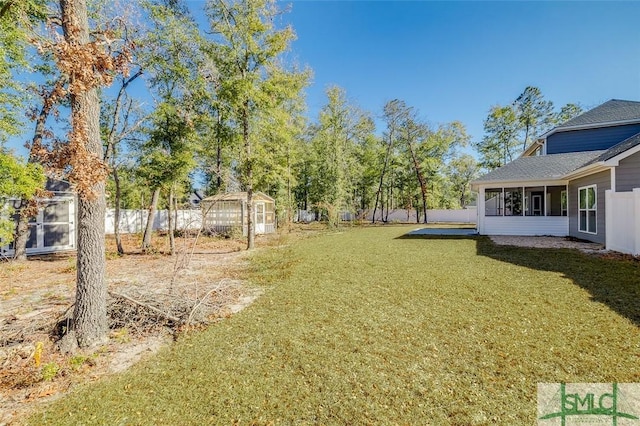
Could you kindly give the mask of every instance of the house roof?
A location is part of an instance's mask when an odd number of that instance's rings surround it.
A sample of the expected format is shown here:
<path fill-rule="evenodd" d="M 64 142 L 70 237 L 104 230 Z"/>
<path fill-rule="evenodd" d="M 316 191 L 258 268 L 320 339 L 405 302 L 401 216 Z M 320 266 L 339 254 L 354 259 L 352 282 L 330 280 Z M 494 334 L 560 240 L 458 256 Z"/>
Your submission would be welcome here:
<path fill-rule="evenodd" d="M 640 132 L 606 150 L 601 156 L 592 162 L 606 161 L 623 153 L 639 145 L 640 145 Z"/>
<path fill-rule="evenodd" d="M 503 166 L 488 173 L 471 183 L 476 184 L 497 182 L 549 180 L 556 179 L 561 179 L 569 173 L 593 162 L 607 151 L 599 150 L 546 155 L 540 156 L 521 157 Z"/>
<path fill-rule="evenodd" d="M 247 192 L 230 192 L 228 193 L 223 193 L 208 197 L 204 198 L 201 202 L 224 201 L 247 201 Z M 274 202 L 275 200 L 267 195 L 261 192 L 254 192 L 253 195 L 253 200 L 266 201 Z"/>
<path fill-rule="evenodd" d="M 586 127 L 604 125 L 623 122 L 634 121 L 640 121 L 640 102 L 614 99 L 612 99 L 556 127 L 553 131 L 569 130 L 576 127 Z"/>

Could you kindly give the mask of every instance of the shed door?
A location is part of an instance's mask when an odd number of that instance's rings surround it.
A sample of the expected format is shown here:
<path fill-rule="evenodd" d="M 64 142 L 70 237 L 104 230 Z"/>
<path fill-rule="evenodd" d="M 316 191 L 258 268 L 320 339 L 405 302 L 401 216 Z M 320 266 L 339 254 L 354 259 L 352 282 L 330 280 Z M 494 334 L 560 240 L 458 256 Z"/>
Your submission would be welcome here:
<path fill-rule="evenodd" d="M 255 212 L 255 234 L 265 234 L 265 203 L 256 203 Z"/>
<path fill-rule="evenodd" d="M 40 224 L 41 228 L 42 242 L 38 245 L 46 251 L 60 249 L 67 249 L 75 247 L 74 200 L 71 197 L 66 199 L 58 199 L 50 201 L 42 210 L 42 221 Z"/>
<path fill-rule="evenodd" d="M 31 219 L 28 226 L 27 254 L 50 253 L 62 250 L 75 249 L 76 245 L 75 214 L 75 201 L 73 197 L 59 197 L 47 201 L 34 218 Z M 13 243 L 11 245 L 3 248 L 4 253 L 9 255 L 13 254 L 14 248 Z"/>

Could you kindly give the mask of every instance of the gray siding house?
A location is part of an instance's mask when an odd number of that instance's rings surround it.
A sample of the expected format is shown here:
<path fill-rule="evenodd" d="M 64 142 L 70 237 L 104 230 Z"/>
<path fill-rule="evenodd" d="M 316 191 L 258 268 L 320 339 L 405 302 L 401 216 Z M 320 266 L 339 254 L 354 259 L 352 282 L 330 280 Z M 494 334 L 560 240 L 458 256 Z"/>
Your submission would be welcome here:
<path fill-rule="evenodd" d="M 613 99 L 566 122 L 543 135 L 525 151 L 521 157 L 504 166 L 490 172 L 472 182 L 472 189 L 478 192 L 478 233 L 486 235 L 542 235 L 569 236 L 602 244 L 615 249 L 622 247 L 616 241 L 634 236 L 634 242 L 624 242 L 630 248 L 622 250 L 636 254 L 640 253 L 640 188 L 640 164 L 640 102 Z M 637 199 L 629 198 L 633 193 Z"/>

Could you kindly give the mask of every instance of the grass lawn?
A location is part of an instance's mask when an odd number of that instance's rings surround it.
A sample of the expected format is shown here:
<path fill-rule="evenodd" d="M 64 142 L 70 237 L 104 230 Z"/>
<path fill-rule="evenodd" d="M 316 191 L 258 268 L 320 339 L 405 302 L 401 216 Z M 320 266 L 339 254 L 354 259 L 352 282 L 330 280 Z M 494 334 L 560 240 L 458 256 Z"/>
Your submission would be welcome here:
<path fill-rule="evenodd" d="M 324 424 L 425 424 L 444 425 L 501 424 L 510 425 L 535 424 L 537 382 L 640 382 L 640 269 L 637 263 L 596 258 L 572 250 L 530 249 L 494 246 L 487 238 L 402 237 L 415 226 L 350 229 L 296 241 L 283 248 L 263 250 L 254 255 L 251 279 L 265 289 L 264 295 L 244 311 L 201 332 L 188 335 L 159 355 L 127 372 L 79 389 L 29 420 L 35 424 L 224 424 Z"/>

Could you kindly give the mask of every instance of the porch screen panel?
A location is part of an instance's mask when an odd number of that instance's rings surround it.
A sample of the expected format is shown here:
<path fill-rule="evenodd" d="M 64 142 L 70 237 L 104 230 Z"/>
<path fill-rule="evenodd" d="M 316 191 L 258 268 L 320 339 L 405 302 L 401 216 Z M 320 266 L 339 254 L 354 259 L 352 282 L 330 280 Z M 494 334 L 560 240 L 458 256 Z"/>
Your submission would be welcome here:
<path fill-rule="evenodd" d="M 521 216 L 523 212 L 523 207 L 522 202 L 523 196 L 522 187 L 516 188 L 504 188 L 504 216 Z"/>
<path fill-rule="evenodd" d="M 525 193 L 524 206 L 525 204 L 525 216 L 545 216 L 545 189 L 542 185 L 541 187 L 525 187 L 524 193 Z"/>
<path fill-rule="evenodd" d="M 548 186 L 546 193 L 546 216 L 567 216 L 567 197 L 566 186 Z"/>
<path fill-rule="evenodd" d="M 485 216 L 502 216 L 504 208 L 504 200 L 502 188 L 496 189 L 485 189 Z"/>

